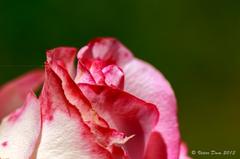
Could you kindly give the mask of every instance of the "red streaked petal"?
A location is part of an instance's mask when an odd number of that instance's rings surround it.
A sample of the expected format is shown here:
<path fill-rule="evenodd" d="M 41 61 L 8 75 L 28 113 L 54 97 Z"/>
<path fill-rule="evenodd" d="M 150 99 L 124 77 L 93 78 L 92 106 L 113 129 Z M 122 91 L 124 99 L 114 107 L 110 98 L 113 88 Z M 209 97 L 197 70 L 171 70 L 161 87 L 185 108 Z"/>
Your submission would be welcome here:
<path fill-rule="evenodd" d="M 64 91 L 64 94 L 65 96 L 72 105 L 76 106 L 82 115 L 84 121 L 88 122 L 92 122 L 96 124 L 98 124 L 105 127 L 107 126 L 107 123 L 100 118 L 92 109 L 91 105 L 88 100 L 82 93 L 80 89 L 78 87 L 70 77 L 66 70 L 57 64 L 55 63 L 51 63 L 53 64 L 50 64 L 51 69 L 56 73 L 59 78 L 60 78 L 62 87 Z"/>
<path fill-rule="evenodd" d="M 73 79 L 74 75 L 75 77 L 75 72 L 74 61 L 76 56 L 77 50 L 76 48 L 68 47 L 60 47 L 50 50 L 47 51 L 47 60 L 49 63 L 53 62 L 57 63 L 66 69 Z"/>
<path fill-rule="evenodd" d="M 148 142 L 147 147 L 145 152 L 145 156 L 144 159 L 167 159 L 167 153 L 166 146 L 162 137 L 158 132 L 152 132 Z"/>
<path fill-rule="evenodd" d="M 125 135 L 120 136 L 120 137 L 116 135 L 115 130 L 109 128 L 108 123 L 99 116 L 95 110 L 94 110 L 89 102 L 83 94 L 79 88 L 69 76 L 67 72 L 60 66 L 54 63 L 50 64 L 50 66 L 53 71 L 54 71 L 61 81 L 61 85 L 63 89 L 64 94 L 67 100 L 79 110 L 81 114 L 84 121 L 90 127 L 91 131 L 96 137 L 96 142 L 97 142 L 103 146 L 110 149 L 110 147 L 116 144 L 121 144 L 122 145 L 127 141 Z M 103 133 L 103 131 L 101 130 L 103 130 L 108 133 Z M 118 143 L 114 142 L 118 140 Z M 117 132 L 118 133 L 120 134 L 120 132 Z"/>
<path fill-rule="evenodd" d="M 124 74 L 120 67 L 117 66 L 112 64 L 108 65 L 104 62 L 102 61 L 97 60 L 93 61 L 89 69 L 89 72 L 96 82 L 96 84 L 101 85 L 107 85 L 113 87 L 117 87 L 121 89 L 123 89 L 124 83 Z M 91 84 L 92 83 L 86 82 L 83 83 L 87 83 Z M 78 83 L 82 83 L 84 82 L 80 82 Z"/>
<path fill-rule="evenodd" d="M 103 85 L 107 85 L 120 88 L 123 88 L 124 82 L 124 77 L 121 69 L 120 68 L 130 61 L 132 60 L 133 56 L 131 52 L 121 43 L 116 39 L 112 38 L 96 38 L 88 43 L 88 45 L 84 46 L 78 53 L 78 59 L 89 71 L 96 82 L 98 84 Z"/>
<path fill-rule="evenodd" d="M 39 87 L 42 83 L 44 79 L 44 72 L 40 70 L 34 70 L 32 71 L 27 73 L 8 83 L 4 85 L 0 88 L 0 113 L 0 122 L 2 118 L 7 115 L 18 107 L 22 105 L 25 99 L 25 98 L 29 91 L 38 89 Z"/>
<path fill-rule="evenodd" d="M 131 52 L 115 39 L 109 38 L 98 38 L 93 40 L 86 46 L 81 49 L 78 54 L 78 59 L 82 61 L 86 65 L 89 70 L 95 61 L 100 61 L 105 63 L 105 67 L 111 64 L 115 64 L 121 67 L 125 74 L 125 90 L 146 101 L 155 104 L 158 108 L 161 113 L 160 121 L 157 127 L 157 129 L 162 135 L 167 145 L 168 157 L 170 159 L 177 159 L 178 157 L 180 146 L 180 135 L 178 127 L 176 101 L 174 93 L 166 79 L 162 75 L 160 72 L 150 65 L 142 61 L 133 58 Z M 118 51 L 122 49 L 126 51 Z"/>
<path fill-rule="evenodd" d="M 5 118 L 3 120 L 0 127 L 0 158 L 9 158 L 28 159 L 35 156 L 34 152 L 35 153 L 37 147 L 40 134 L 41 127 L 41 123 L 40 108 L 39 103 L 37 99 L 34 95 L 33 93 L 29 93 L 25 102 L 23 106 L 18 109 Z"/>
<path fill-rule="evenodd" d="M 85 83 L 94 84 L 96 83 L 94 79 L 90 73 L 84 65 L 79 61 L 78 64 L 77 69 L 77 73 L 75 79 L 74 78 L 75 83 Z"/>
<path fill-rule="evenodd" d="M 91 159 L 95 158 L 98 159 L 110 159 L 112 158 L 110 153 L 95 142 L 95 139 L 88 126 L 84 123 L 78 110 L 72 105 L 68 101 L 65 96 L 61 85 L 61 81 L 55 73 L 51 69 L 47 64 L 46 66 L 46 78 L 40 100 L 42 109 L 42 115 L 43 121 L 41 141 L 38 151 L 37 155 L 37 159 L 49 159 L 47 158 L 56 159 L 73 159 L 78 158 Z"/>
<path fill-rule="evenodd" d="M 178 125 L 176 99 L 173 91 L 169 83 L 159 71 L 149 64 L 138 59 L 134 59 L 123 67 L 123 70 L 125 74 L 125 90 L 130 93 L 148 102 L 155 104 L 158 108 L 158 109 L 161 114 L 159 122 L 156 128 L 156 130 L 160 132 L 166 144 L 167 148 L 168 159 L 178 159 L 179 155 L 180 143 L 180 137 Z"/>
<path fill-rule="evenodd" d="M 78 59 L 82 61 L 84 65 L 86 65 L 89 69 L 89 65 L 90 67 L 92 61 L 97 60 L 105 61 L 108 64 L 116 64 L 120 66 L 122 66 L 133 58 L 133 56 L 131 52 L 121 43 L 116 39 L 112 38 L 96 38 L 89 42 L 87 46 L 83 47 L 78 53 Z"/>
<path fill-rule="evenodd" d="M 90 72 L 97 84 L 103 85 L 107 84 L 105 82 L 105 77 L 103 71 L 102 73 L 102 68 L 104 68 L 106 64 L 104 62 L 97 60 L 93 62 L 92 61 L 91 67 L 89 69 Z"/>
<path fill-rule="evenodd" d="M 79 84 L 79 88 L 83 91 L 84 95 L 89 99 L 93 107 L 97 112 L 100 115 L 109 123 L 111 127 L 115 128 L 115 129 L 124 133 L 128 136 L 136 135 L 126 143 L 126 149 L 127 153 L 131 159 L 143 159 L 143 154 L 145 147 L 146 142 L 151 131 L 154 127 L 158 120 L 158 112 L 155 106 L 151 104 L 146 103 L 143 101 L 129 94 L 118 89 L 116 89 L 106 86 L 101 86 L 85 84 Z"/>

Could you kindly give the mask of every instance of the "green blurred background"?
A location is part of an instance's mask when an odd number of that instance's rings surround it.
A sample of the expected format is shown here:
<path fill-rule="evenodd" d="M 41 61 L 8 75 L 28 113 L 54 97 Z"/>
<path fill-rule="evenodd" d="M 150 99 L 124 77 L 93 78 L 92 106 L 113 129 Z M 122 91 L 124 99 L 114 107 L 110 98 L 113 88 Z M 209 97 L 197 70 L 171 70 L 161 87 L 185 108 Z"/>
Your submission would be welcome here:
<path fill-rule="evenodd" d="M 45 59 L 45 50 L 59 46 L 70 46 L 81 47 L 92 38 L 100 36 L 112 36 L 118 38 L 140 58 L 150 62 L 162 71 L 171 83 L 178 97 L 180 126 L 183 139 L 187 142 L 190 151 L 195 150 L 207 151 L 214 150 L 220 151 L 229 150 L 236 150 L 236 156 L 206 156 L 196 155 L 192 158 L 240 158 L 240 83 L 240 0 L 171 0 L 167 1 L 161 0 L 123 0 L 119 1 L 105 0 L 56 0 L 26 1 L 0 0 L 0 85 L 5 82 L 33 68 L 41 67 Z"/>

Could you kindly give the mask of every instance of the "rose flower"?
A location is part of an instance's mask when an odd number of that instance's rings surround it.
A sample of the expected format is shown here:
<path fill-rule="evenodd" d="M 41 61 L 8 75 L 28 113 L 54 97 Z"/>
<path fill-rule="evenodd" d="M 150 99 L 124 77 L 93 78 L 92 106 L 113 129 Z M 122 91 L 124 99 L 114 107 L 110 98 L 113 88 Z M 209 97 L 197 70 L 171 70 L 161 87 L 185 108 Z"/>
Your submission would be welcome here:
<path fill-rule="evenodd" d="M 0 88 L 0 118 L 1 122 L 0 131 L 0 158 L 17 159 L 187 159 L 187 150 L 185 145 L 181 141 L 179 130 L 177 115 L 176 99 L 173 91 L 169 83 L 159 71 L 149 64 L 137 58 L 122 44 L 115 39 L 111 38 L 96 38 L 78 51 L 74 48 L 65 47 L 61 47 L 50 50 L 46 52 L 47 60 L 45 63 L 45 71 L 39 70 L 35 70 L 24 75 L 6 84 Z M 39 97 L 36 97 L 32 91 L 42 87 Z M 77 52 L 77 67 L 75 69 L 75 58 Z"/>

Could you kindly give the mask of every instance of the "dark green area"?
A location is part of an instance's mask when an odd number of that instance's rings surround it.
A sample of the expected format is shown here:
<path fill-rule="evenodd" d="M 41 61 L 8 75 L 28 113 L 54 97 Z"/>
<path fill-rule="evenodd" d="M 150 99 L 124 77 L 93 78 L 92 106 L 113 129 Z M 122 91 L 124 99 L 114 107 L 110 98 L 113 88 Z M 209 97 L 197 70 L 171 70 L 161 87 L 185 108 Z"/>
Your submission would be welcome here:
<path fill-rule="evenodd" d="M 93 37 L 104 36 L 113 36 L 119 39 L 139 57 L 151 63 L 161 70 L 172 84 L 177 96 L 179 105 L 179 115 L 182 137 L 188 144 L 190 150 L 215 150 L 219 151 L 230 150 L 236 150 L 237 154 L 233 157 L 229 156 L 222 156 L 217 158 L 235 158 L 240 157 L 240 77 L 240 0 L 171 0 L 167 1 L 161 0 L 123 0 L 119 1 L 105 0 L 74 0 L 70 1 L 58 0 L 44 0 L 38 1 L 24 0 L 20 1 L 6 0 L 0 0 L 0 82 L 1 84 L 35 67 L 41 67 L 45 59 L 45 50 L 59 46 L 71 46 L 80 47 Z M 212 156 L 196 156 L 193 158 L 216 158 Z"/>

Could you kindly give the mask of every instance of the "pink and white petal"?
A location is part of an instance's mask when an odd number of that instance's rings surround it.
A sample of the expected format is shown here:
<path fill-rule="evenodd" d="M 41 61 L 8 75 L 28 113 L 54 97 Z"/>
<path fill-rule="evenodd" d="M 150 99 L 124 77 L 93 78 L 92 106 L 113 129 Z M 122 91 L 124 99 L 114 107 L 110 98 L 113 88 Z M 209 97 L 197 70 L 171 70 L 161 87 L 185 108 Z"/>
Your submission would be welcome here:
<path fill-rule="evenodd" d="M 37 90 L 43 82 L 44 78 L 44 72 L 40 70 L 34 70 L 32 71 L 27 73 L 8 83 L 4 85 L 0 88 L 0 113 L 0 122 L 2 118 L 10 113 L 23 104 L 26 97 L 29 91 L 33 90 Z"/>
<path fill-rule="evenodd" d="M 160 133 L 158 132 L 152 132 L 148 142 L 147 147 L 145 152 L 145 156 L 144 159 L 167 159 L 167 151 L 166 146 L 162 137 Z"/>
<path fill-rule="evenodd" d="M 66 70 L 64 68 L 53 62 L 50 65 L 51 68 L 61 81 L 61 85 L 64 91 L 64 94 L 65 96 L 72 105 L 76 106 L 76 107 L 80 112 L 84 121 L 87 122 L 92 122 L 98 125 L 100 125 L 104 127 L 108 126 L 106 122 L 100 118 L 92 108 L 92 107 L 88 99 L 84 96 L 82 92 L 70 77 Z"/>
<path fill-rule="evenodd" d="M 183 142 L 182 141 L 180 148 L 180 152 L 179 159 L 191 159 L 188 155 L 188 150 L 187 145 Z"/>
<path fill-rule="evenodd" d="M 106 64 L 103 62 L 98 60 L 94 60 L 96 61 L 92 62 L 91 67 L 90 66 L 89 70 L 92 76 L 96 82 L 98 84 L 103 85 L 107 84 L 105 82 L 105 77 L 102 71 L 102 68 L 104 68 Z"/>
<path fill-rule="evenodd" d="M 116 39 L 112 38 L 96 38 L 88 43 L 88 45 L 82 48 L 78 53 L 78 58 L 81 63 L 86 66 L 86 67 L 89 71 L 93 77 L 97 84 L 104 85 L 108 85 L 110 86 L 122 88 L 124 84 L 124 77 L 120 68 L 133 59 L 133 56 L 131 52 L 121 43 Z M 116 76 L 112 75 L 114 74 L 118 76 Z M 112 66 L 115 65 L 115 67 Z"/>
<path fill-rule="evenodd" d="M 0 127 L 0 158 L 27 159 L 31 159 L 36 154 L 34 154 L 37 148 L 41 129 L 41 123 L 40 106 L 38 100 L 34 95 L 33 93 L 29 93 L 25 102 L 23 106 L 15 111 L 5 118 L 3 120 Z"/>
<path fill-rule="evenodd" d="M 85 66 L 86 64 L 87 68 L 89 68 L 92 62 L 96 60 L 99 60 L 104 61 L 108 64 L 116 64 L 120 66 L 122 66 L 133 58 L 133 56 L 131 52 L 121 43 L 116 39 L 107 37 L 109 38 L 97 38 L 91 41 L 78 52 L 78 59 L 82 61 Z"/>
<path fill-rule="evenodd" d="M 111 154 L 106 150 L 97 144 L 88 126 L 84 123 L 78 110 L 72 105 L 68 101 L 65 97 L 63 90 L 61 86 L 61 81 L 53 71 L 46 65 L 46 78 L 43 90 L 41 96 L 40 100 L 42 109 L 42 115 L 43 121 L 41 141 L 38 151 L 37 155 L 37 159 L 49 159 L 47 158 L 56 159 L 73 159 L 78 158 L 91 159 L 95 158 L 104 159 L 112 159 Z"/>
<path fill-rule="evenodd" d="M 68 47 L 60 47 L 50 50 L 48 50 L 46 54 L 47 56 L 47 60 L 49 63 L 53 62 L 57 63 L 66 69 L 71 76 L 73 78 L 75 75 L 76 74 L 74 65 L 74 61 L 76 56 L 77 50 L 76 48 Z"/>
<path fill-rule="evenodd" d="M 178 159 L 180 146 L 180 137 L 178 125 L 176 99 L 173 90 L 168 82 L 161 73 L 152 66 L 145 62 L 135 58 L 135 59 L 128 63 L 122 68 L 125 74 L 125 90 L 130 93 L 148 102 L 155 104 L 158 108 L 158 109 L 161 114 L 159 122 L 155 130 L 160 132 L 166 144 L 167 148 L 168 159 Z"/>
<path fill-rule="evenodd" d="M 105 77 L 105 82 L 108 86 L 115 87 L 120 88 L 118 89 L 123 89 L 124 85 L 124 74 L 122 70 L 116 65 L 109 65 L 105 67 L 102 70 L 103 73 Z"/>
<path fill-rule="evenodd" d="M 53 63 L 49 65 L 51 68 L 61 81 L 61 85 L 63 89 L 64 94 L 69 103 L 75 106 L 79 111 L 80 112 L 84 122 L 86 123 L 91 130 L 91 131 L 94 135 L 96 139 L 96 142 L 111 151 L 111 147 L 114 145 L 118 145 L 119 146 L 124 144 L 127 142 L 129 138 L 127 137 L 122 133 L 115 130 L 111 129 L 106 121 L 100 117 L 83 94 L 79 88 L 69 76 L 66 70 L 60 66 L 54 63 Z"/>
<path fill-rule="evenodd" d="M 151 132 L 158 120 L 158 116 L 159 116 L 157 108 L 153 105 L 145 102 L 127 93 L 120 90 L 121 89 L 116 89 L 106 86 L 101 86 L 85 84 L 79 84 L 79 88 L 83 91 L 84 95 L 89 99 L 93 107 L 99 115 L 104 118 L 108 122 L 111 127 L 126 134 L 127 136 L 136 135 L 128 141 L 125 146 L 127 154 L 128 154 L 130 159 L 142 159 L 145 147 L 146 142 Z"/>
<path fill-rule="evenodd" d="M 78 84 L 79 83 L 83 83 L 96 84 L 96 83 L 94 79 L 90 73 L 84 65 L 79 61 L 78 62 L 77 71 L 74 81 L 76 81 L 74 82 Z"/>

